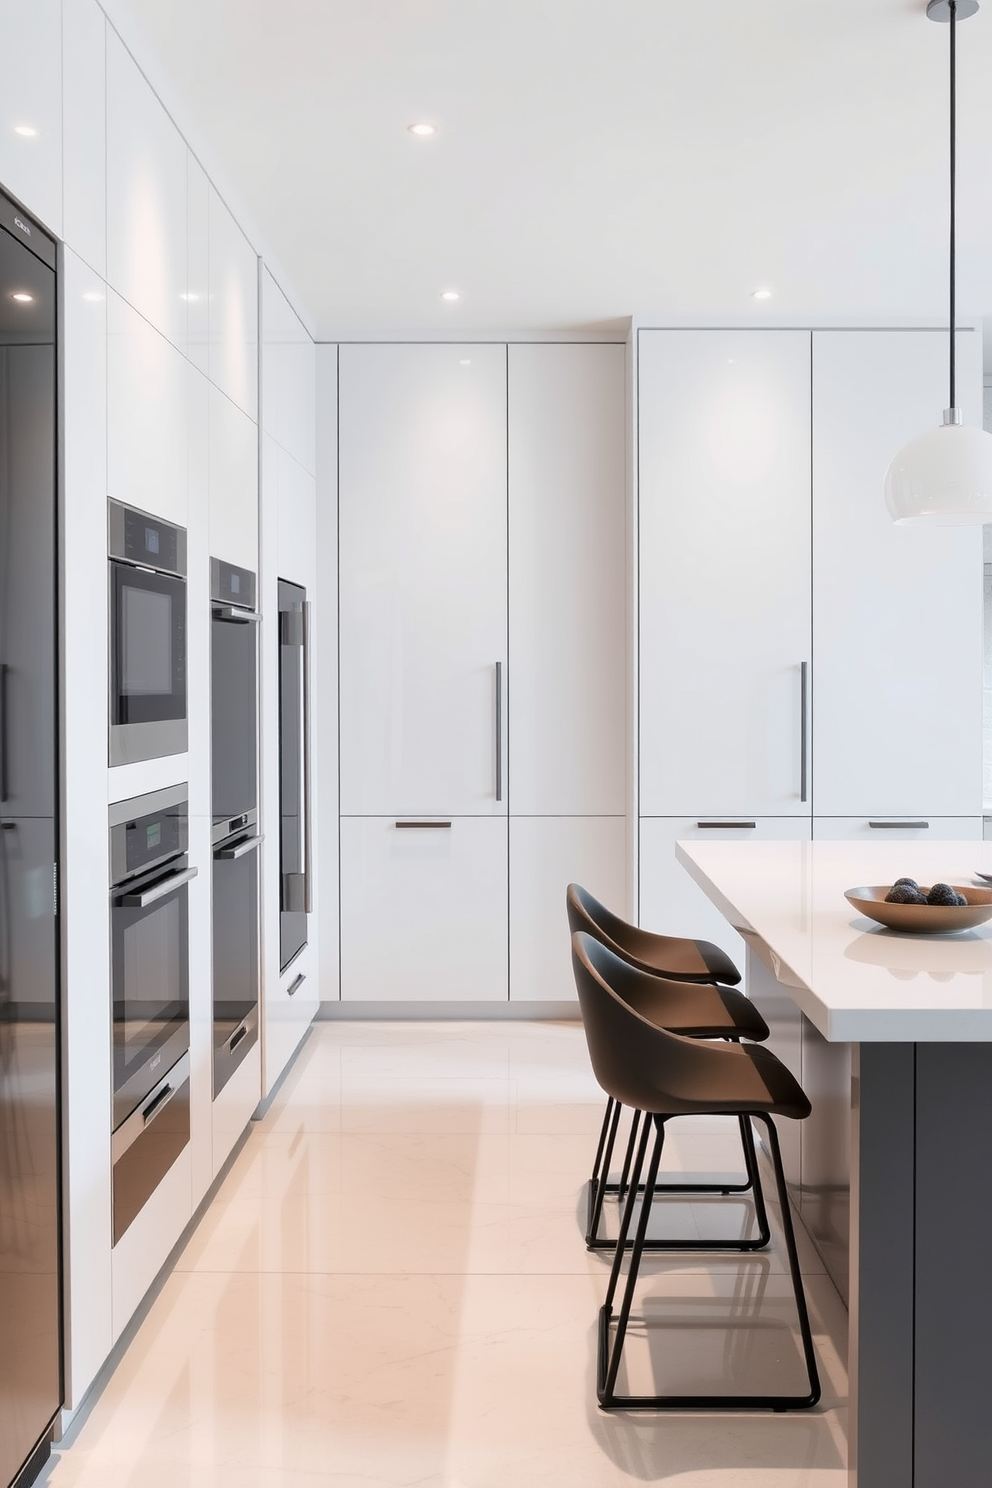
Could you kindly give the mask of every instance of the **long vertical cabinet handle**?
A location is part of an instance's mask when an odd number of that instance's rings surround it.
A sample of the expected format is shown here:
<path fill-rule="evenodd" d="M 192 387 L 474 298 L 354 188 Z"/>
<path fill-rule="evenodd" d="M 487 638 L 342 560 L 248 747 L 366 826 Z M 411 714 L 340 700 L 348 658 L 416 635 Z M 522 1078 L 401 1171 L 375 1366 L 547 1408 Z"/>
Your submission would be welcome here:
<path fill-rule="evenodd" d="M 313 910 L 312 879 L 311 808 L 311 741 L 310 737 L 311 719 L 310 667 L 311 609 L 310 600 L 304 600 L 302 606 L 303 620 L 302 673 L 303 718 L 303 772 L 304 860 L 304 906 L 306 914 L 311 914 Z"/>
<path fill-rule="evenodd" d="M 502 801 L 502 662 L 496 661 L 495 666 L 496 700 L 495 715 L 496 747 L 495 755 L 496 763 L 496 779 L 495 800 Z"/>
<path fill-rule="evenodd" d="M 801 712 L 801 760 L 800 799 L 804 804 L 808 798 L 808 677 L 809 665 L 806 660 L 800 663 L 801 698 L 800 702 Z"/>

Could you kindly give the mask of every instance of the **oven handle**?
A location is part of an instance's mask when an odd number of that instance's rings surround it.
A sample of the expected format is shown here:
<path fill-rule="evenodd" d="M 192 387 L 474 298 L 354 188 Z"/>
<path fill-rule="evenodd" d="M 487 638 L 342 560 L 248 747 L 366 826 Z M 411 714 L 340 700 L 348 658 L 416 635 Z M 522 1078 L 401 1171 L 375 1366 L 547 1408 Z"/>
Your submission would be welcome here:
<path fill-rule="evenodd" d="M 147 1128 L 163 1111 L 177 1093 L 178 1087 L 168 1083 L 163 1087 L 149 1104 L 142 1109 L 143 1127 Z"/>
<path fill-rule="evenodd" d="M 122 906 L 144 908 L 170 894 L 196 877 L 199 871 L 197 867 L 189 867 L 157 883 L 153 886 L 138 893 L 124 894 L 118 901 Z"/>
<path fill-rule="evenodd" d="M 239 859 L 256 849 L 264 840 L 264 834 L 259 834 L 241 841 L 233 847 L 216 849 L 214 853 L 214 859 L 228 861 Z"/>
<path fill-rule="evenodd" d="M 260 613 L 229 605 L 212 607 L 212 617 L 218 620 L 241 624 L 260 623 L 261 619 Z"/>

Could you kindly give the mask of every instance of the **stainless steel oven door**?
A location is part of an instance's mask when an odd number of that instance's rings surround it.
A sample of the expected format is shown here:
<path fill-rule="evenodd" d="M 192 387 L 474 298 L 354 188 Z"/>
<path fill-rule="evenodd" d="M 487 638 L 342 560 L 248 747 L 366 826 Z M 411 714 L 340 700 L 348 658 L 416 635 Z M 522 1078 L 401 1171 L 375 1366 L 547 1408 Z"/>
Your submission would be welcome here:
<path fill-rule="evenodd" d="M 111 603 L 111 660 L 110 765 L 184 752 L 187 747 L 186 629 L 186 579 L 112 559 L 110 565 Z"/>
<path fill-rule="evenodd" d="M 258 951 L 258 849 L 264 838 L 253 832 L 214 848 L 213 857 L 213 1091 L 215 1099 L 258 1039 L 259 956 Z"/>
<path fill-rule="evenodd" d="M 115 1130 L 134 1111 L 189 1046 L 188 883 L 198 873 L 183 855 L 115 890 L 111 898 L 112 953 L 114 1099 L 113 1126 Z"/>

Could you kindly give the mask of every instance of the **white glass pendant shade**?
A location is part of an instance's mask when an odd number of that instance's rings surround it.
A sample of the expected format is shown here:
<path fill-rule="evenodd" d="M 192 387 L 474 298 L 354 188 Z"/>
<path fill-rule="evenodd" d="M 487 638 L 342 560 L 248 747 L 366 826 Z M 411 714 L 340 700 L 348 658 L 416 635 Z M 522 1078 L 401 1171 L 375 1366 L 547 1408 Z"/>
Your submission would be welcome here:
<path fill-rule="evenodd" d="M 992 523 L 992 434 L 955 422 L 947 422 L 911 440 L 892 459 L 885 477 L 885 499 L 890 515 L 897 524 L 917 523 L 939 526 Z"/>

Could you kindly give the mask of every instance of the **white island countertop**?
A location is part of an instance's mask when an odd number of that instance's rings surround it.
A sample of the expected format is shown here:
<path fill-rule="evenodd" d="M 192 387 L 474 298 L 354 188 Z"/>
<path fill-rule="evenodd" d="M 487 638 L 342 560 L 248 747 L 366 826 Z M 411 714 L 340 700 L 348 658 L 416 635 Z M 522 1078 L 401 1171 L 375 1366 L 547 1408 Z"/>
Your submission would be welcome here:
<path fill-rule="evenodd" d="M 946 936 L 909 935 L 887 930 L 859 914 L 844 898 L 844 890 L 857 886 L 885 884 L 907 875 L 926 885 L 940 880 L 969 887 L 977 884 L 975 869 L 992 873 L 992 843 L 929 841 L 862 843 L 835 841 L 797 842 L 690 842 L 676 843 L 676 857 L 827 1040 L 842 1042 L 992 1042 L 992 920 L 974 930 Z"/>

